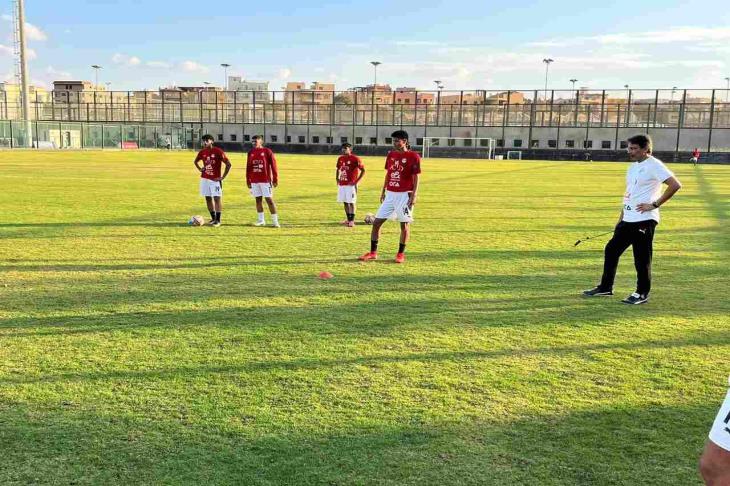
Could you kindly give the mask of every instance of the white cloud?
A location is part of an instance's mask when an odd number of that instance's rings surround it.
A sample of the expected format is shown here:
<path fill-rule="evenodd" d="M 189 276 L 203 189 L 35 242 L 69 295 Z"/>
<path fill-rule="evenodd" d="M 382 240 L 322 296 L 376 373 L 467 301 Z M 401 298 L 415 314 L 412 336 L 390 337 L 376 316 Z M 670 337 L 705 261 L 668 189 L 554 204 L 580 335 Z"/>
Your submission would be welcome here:
<path fill-rule="evenodd" d="M 47 40 L 47 35 L 38 27 L 27 22 L 25 24 L 25 34 L 29 40 L 38 41 L 43 41 Z"/>
<path fill-rule="evenodd" d="M 39 41 L 44 41 L 48 39 L 47 34 L 40 29 L 40 28 L 33 24 L 25 22 L 25 33 L 28 40 Z M 3 20 L 9 22 L 14 22 L 13 16 L 6 14 L 2 14 L 0 17 Z"/>
<path fill-rule="evenodd" d="M 344 46 L 348 48 L 359 49 L 365 49 L 370 47 L 371 46 L 367 43 L 353 42 L 348 42 L 350 43 L 345 43 Z"/>
<path fill-rule="evenodd" d="M 71 73 L 64 71 L 57 70 L 53 67 L 49 65 L 44 72 L 48 75 L 52 77 L 63 79 L 71 79 L 72 77 Z"/>
<path fill-rule="evenodd" d="M 148 67 L 158 69 L 169 69 L 173 67 L 170 63 L 162 61 L 148 61 L 144 64 Z"/>
<path fill-rule="evenodd" d="M 186 60 L 181 63 L 180 66 L 184 71 L 198 73 L 205 73 L 209 72 L 209 68 L 194 61 Z"/>
<path fill-rule="evenodd" d="M 291 77 L 292 73 L 293 72 L 289 69 L 287 68 L 283 68 L 279 70 L 278 74 L 277 79 L 285 80 Z"/>
<path fill-rule="evenodd" d="M 137 66 L 141 64 L 141 60 L 137 57 L 119 53 L 115 53 L 112 57 L 112 62 L 116 64 L 131 67 Z"/>
<path fill-rule="evenodd" d="M 620 46 L 656 44 L 713 42 L 717 43 L 730 41 L 730 27 L 694 27 L 678 26 L 659 31 L 634 32 L 607 34 L 592 36 L 582 36 L 551 39 L 528 43 L 528 47 L 548 48 L 553 47 L 558 48 L 593 43 L 604 45 Z"/>
<path fill-rule="evenodd" d="M 435 41 L 395 41 L 394 44 L 399 47 L 421 47 L 438 46 L 442 44 Z"/>
<path fill-rule="evenodd" d="M 0 54 L 10 56 L 14 56 L 14 49 L 11 47 L 0 44 Z"/>

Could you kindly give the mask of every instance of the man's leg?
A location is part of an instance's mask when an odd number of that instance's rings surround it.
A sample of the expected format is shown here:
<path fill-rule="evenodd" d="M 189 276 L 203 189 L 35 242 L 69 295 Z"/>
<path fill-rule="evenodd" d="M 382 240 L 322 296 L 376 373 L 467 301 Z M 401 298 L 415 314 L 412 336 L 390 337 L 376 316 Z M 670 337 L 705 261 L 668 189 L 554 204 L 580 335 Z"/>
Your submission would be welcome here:
<path fill-rule="evenodd" d="M 700 472 L 707 486 L 730 486 L 730 452 L 720 447 L 708 439 L 700 459 L 699 468 Z"/>
<path fill-rule="evenodd" d="M 272 197 L 266 197 L 266 202 L 272 218 L 272 222 L 273 226 L 278 227 L 279 227 L 279 225 L 277 209 L 276 205 Z"/>
<path fill-rule="evenodd" d="M 256 224 L 260 226 L 265 224 L 265 218 L 263 206 L 263 197 L 261 196 L 256 196 L 255 199 L 256 208 L 257 212 L 257 222 Z"/>
<path fill-rule="evenodd" d="M 220 196 L 215 196 L 214 195 L 213 200 L 215 215 L 215 220 L 220 223 L 221 222 L 222 202 L 222 197 Z"/>
<path fill-rule="evenodd" d="M 209 196 L 205 196 L 206 204 L 206 205 L 211 217 L 211 223 L 216 220 L 215 211 L 215 207 L 213 199 L 213 197 Z"/>
<path fill-rule="evenodd" d="M 399 246 L 398 252 L 396 256 L 396 263 L 403 263 L 405 260 L 404 252 L 408 241 L 410 236 L 410 223 L 404 222 L 400 222 L 401 230 Z"/>
<path fill-rule="evenodd" d="M 380 234 L 380 230 L 382 226 L 386 219 L 382 218 L 376 218 L 373 223 L 373 226 L 371 232 L 371 244 L 369 252 L 359 257 L 360 261 L 366 261 L 373 260 L 377 259 L 377 255 L 378 243 Z"/>
<path fill-rule="evenodd" d="M 632 244 L 634 258 L 634 262 L 637 273 L 637 283 L 636 292 L 643 296 L 648 295 L 651 289 L 651 269 L 653 250 L 653 242 L 654 230 L 656 225 L 653 221 L 649 221 L 636 228 Z"/>
<path fill-rule="evenodd" d="M 349 215 L 350 211 L 349 210 L 349 204 L 345 202 L 343 205 L 346 216 L 345 222 L 350 220 Z"/>
<path fill-rule="evenodd" d="M 631 236 L 626 223 L 621 222 L 617 225 L 612 238 L 607 244 L 604 251 L 604 267 L 600 285 L 598 286 L 603 290 L 612 290 L 619 261 L 622 254 L 631 244 Z"/>

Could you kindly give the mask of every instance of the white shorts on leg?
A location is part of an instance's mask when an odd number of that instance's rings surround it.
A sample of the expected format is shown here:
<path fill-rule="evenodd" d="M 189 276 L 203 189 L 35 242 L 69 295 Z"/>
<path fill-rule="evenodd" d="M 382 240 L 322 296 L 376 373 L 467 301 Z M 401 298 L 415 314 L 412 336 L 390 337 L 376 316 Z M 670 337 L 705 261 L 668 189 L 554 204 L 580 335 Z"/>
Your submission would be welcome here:
<path fill-rule="evenodd" d="M 357 195 L 357 190 L 356 186 L 352 185 L 346 185 L 344 186 L 339 186 L 337 202 L 344 203 L 356 203 Z"/>
<path fill-rule="evenodd" d="M 394 218 L 398 221 L 404 223 L 410 223 L 414 221 L 413 214 L 413 208 L 408 208 L 409 192 L 396 192 L 386 191 L 385 198 L 377 212 L 376 218 L 381 219 L 385 219 Z"/>
<path fill-rule="evenodd" d="M 252 183 L 251 186 L 250 192 L 253 197 L 273 197 L 273 189 L 271 183 Z"/>
<path fill-rule="evenodd" d="M 718 446 L 730 452 L 730 390 L 729 390 L 710 431 L 709 435 L 709 439 Z"/>
<path fill-rule="evenodd" d="M 205 197 L 217 197 L 222 196 L 222 184 L 218 181 L 213 181 L 209 179 L 201 178 L 200 181 L 200 194 Z"/>

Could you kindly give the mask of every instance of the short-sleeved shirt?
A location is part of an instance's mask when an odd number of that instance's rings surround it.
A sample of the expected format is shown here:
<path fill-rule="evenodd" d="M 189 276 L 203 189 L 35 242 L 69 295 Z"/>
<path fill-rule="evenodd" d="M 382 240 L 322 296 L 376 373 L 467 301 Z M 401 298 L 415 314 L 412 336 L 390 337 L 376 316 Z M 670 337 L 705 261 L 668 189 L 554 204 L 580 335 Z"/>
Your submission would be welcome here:
<path fill-rule="evenodd" d="M 203 148 L 198 154 L 195 161 L 202 161 L 204 166 L 201 174 L 201 178 L 209 179 L 213 179 L 221 177 L 221 165 L 223 161 L 228 159 L 224 151 L 217 147 L 213 147 L 209 148 Z"/>
<path fill-rule="evenodd" d="M 661 196 L 661 187 L 663 182 L 674 175 L 662 162 L 651 156 L 642 162 L 635 162 L 629 167 L 626 177 L 626 189 L 623 200 L 623 221 L 630 222 L 638 222 L 650 220 L 654 220 L 658 223 L 660 219 L 658 208 L 642 213 L 637 210 L 636 206 L 642 203 L 651 204 Z"/>
<path fill-rule="evenodd" d="M 246 178 L 248 184 L 257 183 L 278 183 L 278 171 L 275 157 L 272 151 L 268 147 L 252 148 L 248 153 L 247 160 Z"/>
<path fill-rule="evenodd" d="M 364 166 L 358 156 L 350 154 L 348 155 L 343 155 L 339 157 L 336 164 L 338 185 L 343 186 L 352 185 L 356 185 L 361 170 L 363 170 Z"/>
<path fill-rule="evenodd" d="M 385 168 L 387 172 L 387 176 L 385 189 L 392 192 L 406 192 L 413 191 L 414 187 L 414 176 L 421 173 L 420 162 L 420 157 L 417 152 L 409 151 L 402 152 L 398 151 L 390 151 L 386 158 Z"/>

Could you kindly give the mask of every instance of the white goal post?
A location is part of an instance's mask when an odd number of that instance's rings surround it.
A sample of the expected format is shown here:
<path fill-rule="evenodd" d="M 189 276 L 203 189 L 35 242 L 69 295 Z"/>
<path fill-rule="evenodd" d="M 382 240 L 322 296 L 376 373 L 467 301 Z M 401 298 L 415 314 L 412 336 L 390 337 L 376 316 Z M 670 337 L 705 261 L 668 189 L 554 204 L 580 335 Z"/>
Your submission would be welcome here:
<path fill-rule="evenodd" d="M 428 158 L 432 156 L 432 149 L 436 147 L 446 149 L 473 149 L 475 150 L 480 149 L 485 150 L 488 159 L 494 159 L 495 155 L 496 139 L 484 137 L 426 137 L 423 139 L 422 158 Z"/>
<path fill-rule="evenodd" d="M 507 151 L 507 160 L 521 160 L 522 158 L 522 151 Z"/>

